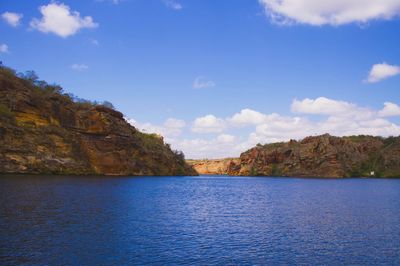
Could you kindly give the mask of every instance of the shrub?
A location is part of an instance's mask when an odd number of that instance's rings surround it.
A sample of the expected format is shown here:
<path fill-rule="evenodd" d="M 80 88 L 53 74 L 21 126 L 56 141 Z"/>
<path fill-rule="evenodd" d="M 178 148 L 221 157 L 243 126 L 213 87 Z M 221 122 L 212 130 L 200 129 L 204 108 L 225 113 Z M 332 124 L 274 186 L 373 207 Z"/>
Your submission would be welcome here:
<path fill-rule="evenodd" d="M 178 150 L 175 150 L 173 151 L 176 156 L 177 156 L 180 161 L 184 161 L 185 159 L 184 153 L 183 152 Z"/>

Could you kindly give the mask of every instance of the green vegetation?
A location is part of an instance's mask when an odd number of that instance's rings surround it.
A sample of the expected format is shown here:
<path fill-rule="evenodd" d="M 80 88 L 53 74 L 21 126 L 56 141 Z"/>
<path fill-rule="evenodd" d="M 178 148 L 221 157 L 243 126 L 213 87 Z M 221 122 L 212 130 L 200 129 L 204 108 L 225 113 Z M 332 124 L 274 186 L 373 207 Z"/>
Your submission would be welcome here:
<path fill-rule="evenodd" d="M 271 167 L 271 175 L 274 176 L 281 176 L 282 174 L 279 168 L 278 169 L 278 164 L 274 163 L 273 163 Z"/>
<path fill-rule="evenodd" d="M 0 116 L 2 116 L 8 119 L 13 119 L 15 118 L 15 114 L 5 105 L 4 104 L 0 104 Z"/>
<path fill-rule="evenodd" d="M 250 176 L 258 176 L 258 172 L 257 168 L 253 166 L 251 169 L 250 174 Z"/>
<path fill-rule="evenodd" d="M 355 135 L 351 136 L 347 136 L 342 138 L 347 139 L 353 142 L 358 143 L 364 142 L 365 140 L 369 138 L 373 138 L 372 136 L 366 135 L 360 135 L 354 136 Z"/>
<path fill-rule="evenodd" d="M 274 149 L 281 148 L 285 146 L 287 144 L 284 142 L 275 142 L 277 143 L 272 143 L 264 145 L 264 147 Z"/>
<path fill-rule="evenodd" d="M 399 139 L 395 137 L 391 136 L 383 139 L 384 147 L 385 148 L 386 148 L 396 143 L 398 143 Z"/>
<path fill-rule="evenodd" d="M 31 88 L 34 93 L 36 97 L 36 101 L 39 102 L 47 99 L 53 97 L 57 98 L 59 101 L 68 103 L 73 102 L 79 105 L 83 108 L 91 108 L 95 106 L 103 106 L 107 108 L 115 110 L 114 106 L 111 102 L 107 101 L 92 101 L 85 99 L 80 98 L 76 96 L 71 93 L 65 93 L 63 88 L 57 84 L 50 84 L 43 80 L 40 80 L 37 74 L 33 71 L 27 71 L 24 73 L 19 72 L 19 73 L 12 69 L 4 66 L 0 66 L 0 78 L 3 80 L 7 80 L 8 84 L 7 85 L 11 86 L 17 89 L 26 87 Z M 12 103 L 13 99 L 8 99 Z M 13 109 L 13 106 L 10 106 L 11 110 Z"/>

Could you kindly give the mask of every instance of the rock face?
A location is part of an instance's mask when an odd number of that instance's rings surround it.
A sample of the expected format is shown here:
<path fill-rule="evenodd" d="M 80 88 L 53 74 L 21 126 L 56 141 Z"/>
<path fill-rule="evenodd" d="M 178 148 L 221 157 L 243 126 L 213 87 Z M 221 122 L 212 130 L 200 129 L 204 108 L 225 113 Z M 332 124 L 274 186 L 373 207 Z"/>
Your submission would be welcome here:
<path fill-rule="evenodd" d="M 283 143 L 276 143 L 264 145 L 259 145 L 241 154 L 240 158 L 209 160 L 193 160 L 187 161 L 196 169 L 199 174 L 218 174 L 253 176 L 282 176 L 305 177 L 330 177 L 334 178 L 349 177 L 367 177 L 371 176 L 380 177 L 400 177 L 400 137 L 392 137 L 386 138 L 367 136 L 336 137 L 326 134 L 320 136 L 308 137 L 300 141 L 293 140 Z"/>
<path fill-rule="evenodd" d="M 126 122 L 121 113 L 105 106 L 86 103 L 78 103 L 73 101 L 70 96 L 60 93 L 60 88 L 35 80 L 17 77 L 11 69 L 0 67 L 0 173 L 60 174 L 83 175 L 90 174 L 113 175 L 197 175 L 194 169 L 185 162 L 182 153 L 172 151 L 168 145 L 164 143 L 162 137 L 152 134 L 146 134 L 142 133 Z"/>
<path fill-rule="evenodd" d="M 228 175 L 230 170 L 240 163 L 240 159 L 236 158 L 226 158 L 226 159 L 204 160 L 187 160 L 187 163 L 193 166 L 193 167 L 199 174 L 210 175 L 214 174 L 219 175 Z"/>
<path fill-rule="evenodd" d="M 326 135 L 308 137 L 300 141 L 296 141 L 292 140 L 285 143 L 278 143 L 263 145 L 259 145 L 241 154 L 239 164 L 231 164 L 227 172 L 231 175 L 237 175 L 284 176 L 307 177 L 366 177 L 370 176 L 383 177 L 400 177 L 400 137 L 394 137 L 386 138 L 367 136 L 335 137 L 325 134 Z"/>

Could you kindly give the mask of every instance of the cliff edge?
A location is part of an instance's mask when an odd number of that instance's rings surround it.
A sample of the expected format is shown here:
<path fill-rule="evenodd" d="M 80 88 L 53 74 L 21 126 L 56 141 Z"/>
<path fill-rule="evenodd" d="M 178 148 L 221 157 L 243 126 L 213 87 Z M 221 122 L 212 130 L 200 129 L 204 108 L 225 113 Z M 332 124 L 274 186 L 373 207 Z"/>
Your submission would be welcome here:
<path fill-rule="evenodd" d="M 62 88 L 39 80 L 31 73 L 27 75 L 16 74 L 13 70 L 0 66 L 0 173 L 55 174 L 82 175 L 96 174 L 103 175 L 197 175 L 196 171 L 186 163 L 181 152 L 172 151 L 159 135 L 151 134 L 144 134 L 126 122 L 121 113 L 106 106 L 75 99 L 70 95 L 62 93 Z"/>
<path fill-rule="evenodd" d="M 263 145 L 258 145 L 241 154 L 239 158 L 235 159 L 215 160 L 205 160 L 189 161 L 200 174 L 220 174 L 222 169 L 223 174 L 247 176 L 280 176 L 303 177 L 329 177 L 333 178 L 354 177 L 400 177 L 400 137 L 390 137 L 386 138 L 369 136 L 359 136 L 337 137 L 326 134 L 324 135 L 307 137 L 300 141 L 292 140 L 288 142 L 275 143 Z"/>

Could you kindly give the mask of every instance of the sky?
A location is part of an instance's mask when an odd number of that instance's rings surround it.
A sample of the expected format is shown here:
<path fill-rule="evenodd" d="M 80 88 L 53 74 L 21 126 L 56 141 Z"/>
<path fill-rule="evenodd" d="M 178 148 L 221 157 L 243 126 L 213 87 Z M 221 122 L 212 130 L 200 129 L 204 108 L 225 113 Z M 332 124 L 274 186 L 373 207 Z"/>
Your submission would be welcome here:
<path fill-rule="evenodd" d="M 400 136 L 400 0 L 244 0 L 240 1 L 190 0 L 86 0 L 82 1 L 0 0 L 0 60 L 6 65 L 20 71 L 34 70 L 41 79 L 59 84 L 67 91 L 85 99 L 112 102 L 131 124 L 143 131 L 159 133 L 175 149 L 184 151 L 187 159 L 234 157 L 255 145 L 301 138 L 306 136 L 328 133 L 339 136 L 364 134 L 382 136 Z"/>

